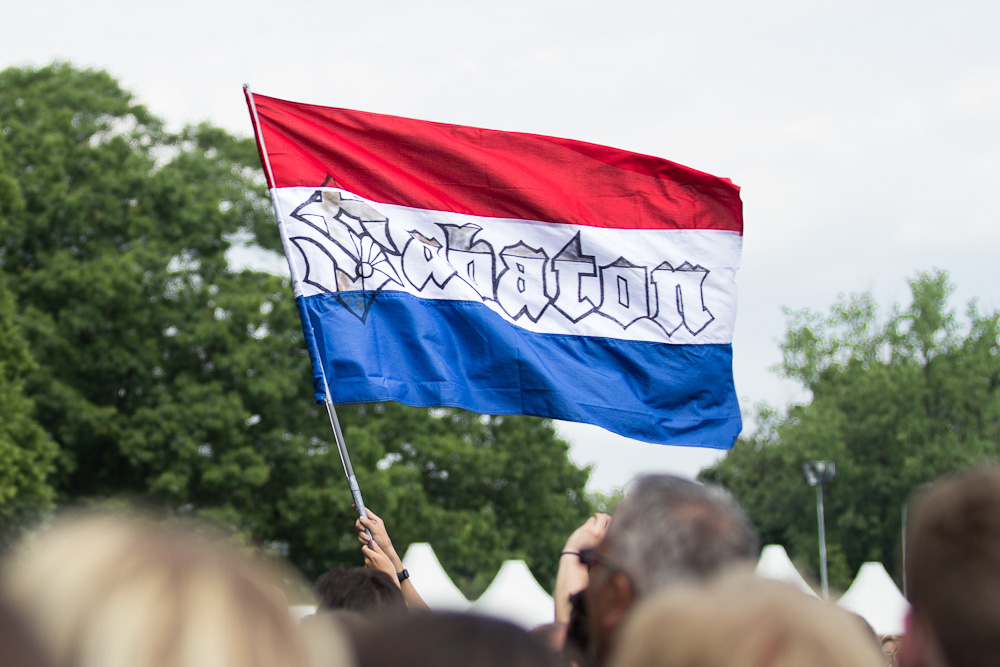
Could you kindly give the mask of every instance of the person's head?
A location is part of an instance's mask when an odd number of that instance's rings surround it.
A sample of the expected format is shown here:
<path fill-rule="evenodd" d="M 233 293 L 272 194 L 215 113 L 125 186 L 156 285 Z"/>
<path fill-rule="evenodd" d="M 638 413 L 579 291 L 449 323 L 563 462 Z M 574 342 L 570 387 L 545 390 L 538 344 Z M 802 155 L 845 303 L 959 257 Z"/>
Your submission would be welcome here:
<path fill-rule="evenodd" d="M 622 628 L 620 638 L 609 662 L 609 667 L 803 667 L 884 667 L 878 646 L 849 613 L 806 595 L 786 584 L 756 577 L 750 572 L 726 575 L 708 585 L 673 587 L 655 594 L 640 603 Z"/>
<path fill-rule="evenodd" d="M 48 656 L 35 634 L 20 613 L 4 600 L 0 598 L 0 665 L 14 667 L 52 667 Z"/>
<path fill-rule="evenodd" d="M 361 567 L 347 569 L 335 568 L 321 575 L 317 580 L 314 589 L 320 611 L 342 609 L 366 613 L 381 613 L 402 611 L 406 609 L 406 603 L 399 586 L 384 572 Z"/>
<path fill-rule="evenodd" d="M 912 606 L 908 619 L 906 638 L 901 653 L 905 661 L 914 665 L 983 666 L 1000 664 L 1000 467 L 984 467 L 938 481 L 920 497 L 911 516 L 906 558 L 907 593 Z"/>
<path fill-rule="evenodd" d="M 734 500 L 722 489 L 671 476 L 658 475 L 639 478 L 614 513 L 612 521 L 598 550 L 585 594 L 587 605 L 591 645 L 599 662 L 603 660 L 613 642 L 615 632 L 636 600 L 667 587 L 705 580 L 728 567 L 740 564 L 753 565 L 759 551 L 757 533 Z"/>
<path fill-rule="evenodd" d="M 359 667 L 459 667 L 474 665 L 478 667 L 565 667 L 565 661 L 543 642 L 523 629 L 502 620 L 468 614 L 424 612 L 394 617 L 363 632 L 356 638 L 355 647 Z"/>
<path fill-rule="evenodd" d="M 12 560 L 3 581 L 6 592 L 51 653 L 55 667 L 275 667 L 306 667 L 314 656 L 290 616 L 281 586 L 295 576 L 290 570 L 254 561 L 209 536 L 204 529 L 194 532 L 188 527 L 110 513 L 82 513 L 63 517 L 30 538 Z M 330 635 L 324 640 L 330 653 L 328 665 L 350 664 L 346 645 Z"/>
<path fill-rule="evenodd" d="M 559 652 L 563 650 L 565 644 L 567 631 L 567 623 L 553 622 L 534 627 L 529 633 L 553 650 Z"/>

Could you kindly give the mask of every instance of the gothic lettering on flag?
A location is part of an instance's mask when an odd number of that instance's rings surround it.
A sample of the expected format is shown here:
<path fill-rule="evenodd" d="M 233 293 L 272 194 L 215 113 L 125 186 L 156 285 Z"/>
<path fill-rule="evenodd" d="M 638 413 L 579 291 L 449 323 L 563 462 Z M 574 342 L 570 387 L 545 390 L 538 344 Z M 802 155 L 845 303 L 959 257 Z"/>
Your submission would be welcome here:
<path fill-rule="evenodd" d="M 697 238 L 669 238 L 653 253 L 648 248 L 650 232 L 643 232 L 640 247 L 597 229 L 577 229 L 568 225 L 542 227 L 517 221 L 490 220 L 488 229 L 462 215 L 442 212 L 414 214 L 404 208 L 370 202 L 336 189 L 287 188 L 280 192 L 282 207 L 292 212 L 284 226 L 293 249 L 289 258 L 303 279 L 295 286 L 299 295 L 308 296 L 325 293 L 372 292 L 364 300 L 344 300 L 344 307 L 364 322 L 369 304 L 381 290 L 401 290 L 422 298 L 443 298 L 481 302 L 508 321 L 552 333 L 622 336 L 643 340 L 677 337 L 686 341 L 724 339 L 730 332 L 715 335 L 706 329 L 715 319 L 714 311 L 732 311 L 731 296 L 708 281 L 712 271 L 698 262 L 717 264 L 717 258 L 698 247 Z M 740 248 L 735 244 L 725 250 L 735 258 Z"/>
<path fill-rule="evenodd" d="M 491 414 L 530 414 L 591 423 L 650 442 L 730 447 L 741 427 L 731 370 L 731 344 L 736 308 L 735 276 L 742 246 L 742 215 L 737 188 L 727 181 L 656 158 L 568 140 L 476 129 L 300 104 L 253 95 L 257 136 L 314 368 L 318 399 L 326 396 L 319 377 L 325 372 L 333 402 L 392 400 L 419 406 L 448 405 Z"/>

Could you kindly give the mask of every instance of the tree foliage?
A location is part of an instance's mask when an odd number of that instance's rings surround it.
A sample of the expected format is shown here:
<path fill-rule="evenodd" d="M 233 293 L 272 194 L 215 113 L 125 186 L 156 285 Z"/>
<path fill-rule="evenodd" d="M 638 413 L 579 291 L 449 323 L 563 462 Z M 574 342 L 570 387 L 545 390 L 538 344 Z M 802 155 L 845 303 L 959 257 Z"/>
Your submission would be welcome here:
<path fill-rule="evenodd" d="M 35 419 L 33 402 L 25 392 L 24 382 L 37 368 L 24 335 L 14 296 L 10 290 L 5 276 L 0 272 L 0 461 L 4 462 L 0 468 L 0 546 L 4 546 L 19 534 L 19 528 L 37 518 L 52 507 L 54 492 L 47 479 L 54 469 L 56 446 Z M 0 240 L 12 232 L 12 220 L 24 213 L 25 203 L 18 181 L 7 170 L 11 158 L 0 141 Z"/>
<path fill-rule="evenodd" d="M 14 300 L 0 273 L 0 405 L 2 412 L 0 419 L 0 493 L 0 546 L 5 546 L 18 535 L 22 526 L 35 520 L 52 507 L 54 492 L 46 478 L 53 472 L 57 447 L 33 417 L 33 403 L 24 390 L 24 379 L 37 368 L 15 317 Z"/>
<path fill-rule="evenodd" d="M 59 64 L 39 69 L 14 68 L 0 72 L 0 372 L 0 399 L 5 407 L 0 440 L 5 472 L 0 478 L 0 520 L 22 522 L 50 505 L 123 497 L 170 513 L 206 515 L 287 556 L 311 576 L 337 563 L 360 564 L 350 498 L 325 412 L 313 404 L 309 365 L 289 285 L 274 275 L 230 268 L 228 251 L 240 241 L 275 249 L 279 244 L 254 144 L 205 124 L 172 133 L 106 73 Z M 503 558 L 524 557 L 544 583 L 552 578 L 560 542 L 590 510 L 583 490 L 589 473 L 572 465 L 550 422 L 525 418 L 482 418 L 455 410 L 426 411 L 388 405 L 342 406 L 341 419 L 366 500 L 386 519 L 399 548 L 414 540 L 431 541 L 445 565 L 472 591 L 488 582 Z"/>
<path fill-rule="evenodd" d="M 922 273 L 910 282 L 912 301 L 904 310 L 898 306 L 882 321 L 871 294 L 855 295 L 841 301 L 825 316 L 807 311 L 789 312 L 789 328 L 782 346 L 781 374 L 798 381 L 813 394 L 810 404 L 793 406 L 783 415 L 764 406 L 758 413 L 758 428 L 750 437 L 742 438 L 724 460 L 701 474 L 731 488 L 757 524 L 766 543 L 783 543 L 793 559 L 818 573 L 816 492 L 803 481 L 802 464 L 811 460 L 833 460 L 837 469 L 835 480 L 823 488 L 831 584 L 846 586 L 863 561 L 882 561 L 900 577 L 902 509 L 915 489 L 942 474 L 1000 455 L 1000 313 L 981 313 L 974 302 L 969 304 L 963 320 L 947 304 L 953 289 L 945 272 Z"/>

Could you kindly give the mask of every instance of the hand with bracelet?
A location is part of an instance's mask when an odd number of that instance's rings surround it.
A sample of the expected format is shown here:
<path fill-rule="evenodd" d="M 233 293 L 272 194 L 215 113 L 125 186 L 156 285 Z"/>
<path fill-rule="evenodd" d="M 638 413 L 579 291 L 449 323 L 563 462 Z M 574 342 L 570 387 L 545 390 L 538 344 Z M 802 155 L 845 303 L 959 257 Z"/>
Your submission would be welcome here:
<path fill-rule="evenodd" d="M 578 555 L 583 549 L 596 549 L 603 539 L 611 520 L 611 516 L 604 513 L 596 513 L 570 535 L 560 553 L 554 594 L 555 614 L 555 622 L 568 623 L 571 609 L 570 596 L 586 588 L 589 582 L 589 573 L 587 565 L 582 562 Z"/>
<path fill-rule="evenodd" d="M 409 607 L 428 608 L 409 579 L 409 574 L 404 567 L 389 537 L 383 520 L 370 509 L 366 507 L 367 518 L 358 517 L 355 525 L 358 532 L 358 538 L 361 543 L 366 567 L 382 571 L 391 576 L 396 580 L 402 591 Z M 365 530 L 373 536 L 370 541 Z"/>

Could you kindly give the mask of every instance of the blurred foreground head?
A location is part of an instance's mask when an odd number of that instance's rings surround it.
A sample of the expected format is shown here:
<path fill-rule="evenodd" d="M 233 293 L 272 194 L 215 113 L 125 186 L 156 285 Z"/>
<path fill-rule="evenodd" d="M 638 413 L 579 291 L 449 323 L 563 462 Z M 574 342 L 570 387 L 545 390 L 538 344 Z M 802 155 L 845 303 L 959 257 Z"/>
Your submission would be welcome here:
<path fill-rule="evenodd" d="M 311 650 L 291 619 L 282 590 L 292 576 L 291 571 L 254 561 L 199 530 L 113 513 L 81 513 L 64 516 L 28 539 L 9 564 L 3 581 L 6 592 L 50 650 L 55 667 L 309 667 L 323 653 L 328 665 L 349 665 L 347 649 L 338 638 L 327 634 L 324 648 Z"/>
<path fill-rule="evenodd" d="M 737 503 L 721 488 L 666 475 L 649 475 L 636 481 L 614 513 L 611 523 L 598 551 L 585 594 L 591 648 L 598 663 L 603 662 L 616 639 L 616 633 L 635 601 L 665 588 L 707 580 L 727 568 L 743 565 L 751 569 L 759 554 L 757 533 Z"/>
<path fill-rule="evenodd" d="M 901 651 L 902 664 L 917 666 L 990 667 L 1000 664 L 1000 467 L 990 466 L 936 481 L 931 489 L 920 497 L 912 514 L 906 555 L 907 591 L 912 607 L 907 620 L 907 632 Z"/>
<path fill-rule="evenodd" d="M 566 667 L 567 663 L 552 649 L 522 628 L 501 620 L 469 614 L 430 612 L 419 612 L 403 616 L 394 616 L 385 622 L 369 628 L 355 637 L 356 653 L 359 667 L 485 667 Z"/>
<path fill-rule="evenodd" d="M 672 588 L 653 595 L 638 606 L 621 631 L 620 640 L 609 664 L 613 667 L 877 667 L 884 664 L 878 645 L 851 614 L 806 595 L 785 584 L 758 578 L 751 573 L 735 573 L 706 586 Z"/>
<path fill-rule="evenodd" d="M 35 635 L 18 612 L 9 605 L 6 600 L 0 599 L 0 665 L 7 667 L 52 667 L 48 655 Z"/>

